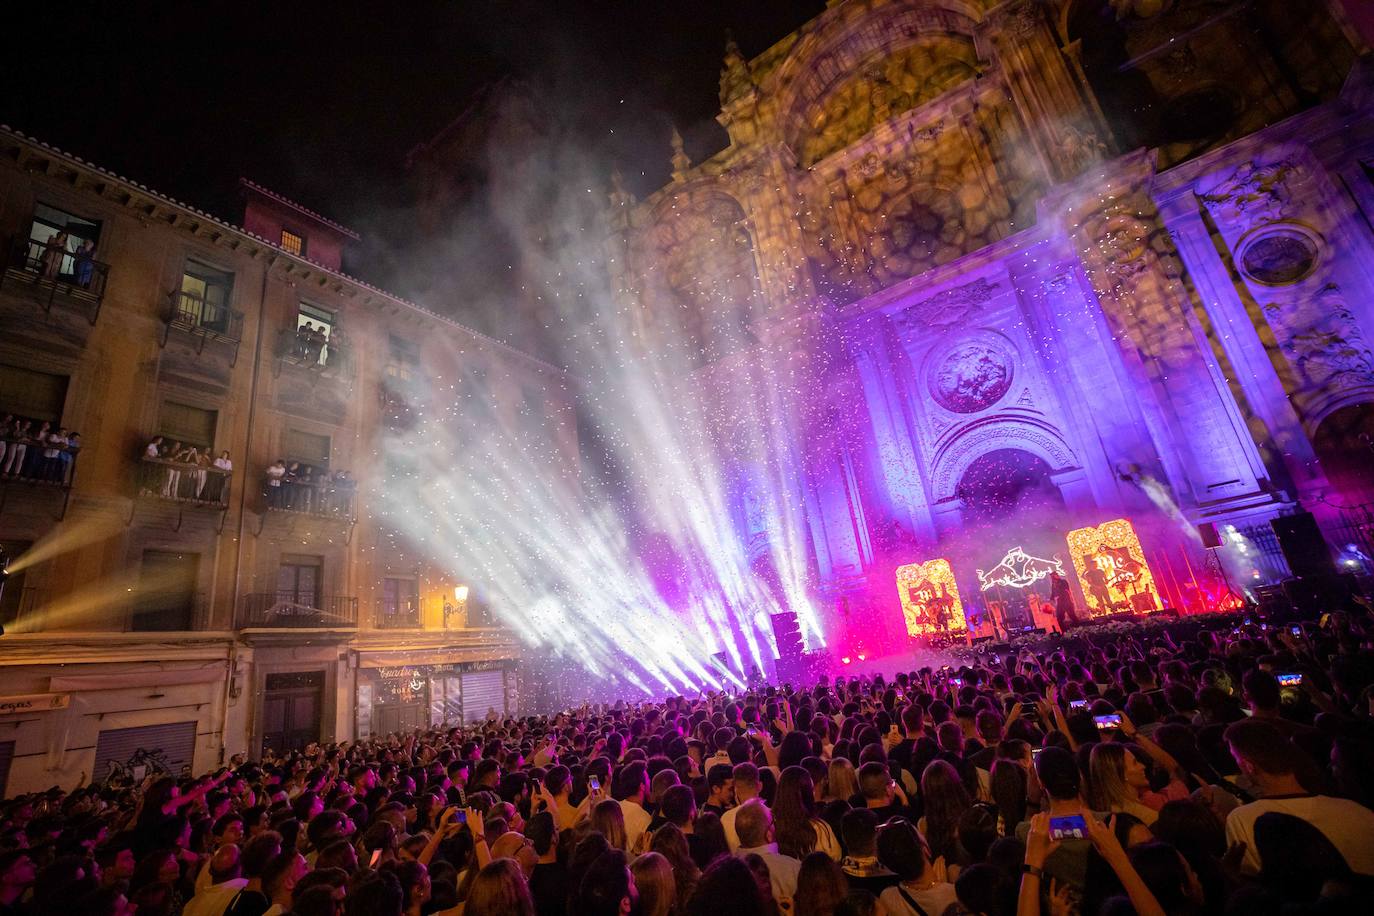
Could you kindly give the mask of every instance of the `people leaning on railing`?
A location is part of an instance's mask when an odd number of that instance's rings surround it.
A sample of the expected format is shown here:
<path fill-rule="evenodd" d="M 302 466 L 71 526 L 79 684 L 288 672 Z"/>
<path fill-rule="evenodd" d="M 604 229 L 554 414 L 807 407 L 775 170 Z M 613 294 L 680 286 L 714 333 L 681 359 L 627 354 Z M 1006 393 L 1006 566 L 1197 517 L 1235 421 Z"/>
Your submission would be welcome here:
<path fill-rule="evenodd" d="M 264 492 L 268 508 L 348 518 L 353 518 L 356 483 L 348 471 L 331 471 L 300 462 L 279 459 L 266 468 L 264 474 Z"/>
<path fill-rule="evenodd" d="M 69 483 L 76 455 L 81 447 L 80 434 L 61 427 L 54 429 L 51 423 L 5 414 L 0 420 L 0 477 L 7 479 L 22 479 L 62 485 Z"/>
<path fill-rule="evenodd" d="M 232 473 L 232 462 L 227 451 L 223 451 L 218 458 L 212 459 L 210 449 L 187 446 L 176 440 L 169 443 L 161 436 L 156 436 L 144 447 L 140 491 L 143 495 L 154 495 L 167 499 L 214 503 L 223 503 L 227 497 L 229 481 Z"/>

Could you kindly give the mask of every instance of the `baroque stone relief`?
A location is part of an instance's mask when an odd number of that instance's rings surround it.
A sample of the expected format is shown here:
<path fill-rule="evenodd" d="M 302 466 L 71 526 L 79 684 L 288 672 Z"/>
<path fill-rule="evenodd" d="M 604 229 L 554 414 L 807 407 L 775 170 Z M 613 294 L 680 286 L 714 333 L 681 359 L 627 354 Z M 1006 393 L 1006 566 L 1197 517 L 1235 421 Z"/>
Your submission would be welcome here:
<path fill-rule="evenodd" d="M 928 388 L 935 401 L 947 410 L 962 414 L 974 413 L 991 407 L 1004 397 L 1012 384 L 1013 366 L 1011 357 L 1003 348 L 987 340 L 965 340 L 948 349 L 935 363 L 928 378 Z"/>
<path fill-rule="evenodd" d="M 1245 222 L 1250 224 L 1279 221 L 1289 216 L 1292 196 L 1289 184 L 1299 172 L 1298 166 L 1289 159 L 1273 163 L 1245 163 L 1205 189 L 1200 189 L 1198 196 L 1216 218 L 1229 222 Z"/>
<path fill-rule="evenodd" d="M 1374 384 L 1374 353 L 1349 306 L 1341 289 L 1336 284 L 1328 284 L 1312 299 L 1305 301 L 1282 300 L 1263 304 L 1263 312 L 1275 335 L 1281 350 L 1296 372 L 1306 394 L 1324 392 Z"/>
<path fill-rule="evenodd" d="M 907 307 L 894 318 L 900 330 L 917 334 L 942 333 L 965 324 L 985 306 L 1000 290 L 999 285 L 984 278 L 980 278 L 970 283 L 944 291 Z"/>

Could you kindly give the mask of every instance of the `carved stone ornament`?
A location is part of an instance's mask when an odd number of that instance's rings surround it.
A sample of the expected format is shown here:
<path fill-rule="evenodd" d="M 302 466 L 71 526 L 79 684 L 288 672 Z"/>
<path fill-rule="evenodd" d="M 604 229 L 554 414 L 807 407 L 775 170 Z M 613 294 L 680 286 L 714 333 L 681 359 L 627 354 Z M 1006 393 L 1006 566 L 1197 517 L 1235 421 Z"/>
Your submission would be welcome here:
<path fill-rule="evenodd" d="M 1026 1 L 1010 8 L 1005 15 L 1005 27 L 1011 35 L 1020 38 L 1030 37 L 1044 22 L 1044 17 L 1037 4 L 1031 0 Z"/>
<path fill-rule="evenodd" d="M 1288 183 L 1299 169 L 1292 161 L 1284 160 L 1276 163 L 1247 163 L 1240 166 L 1218 182 L 1198 194 L 1199 198 L 1217 218 L 1229 222 L 1257 223 L 1279 221 L 1289 215 L 1291 193 Z"/>
<path fill-rule="evenodd" d="M 943 332 L 963 324 L 989 302 L 999 289 L 998 285 L 983 278 L 960 287 L 949 289 L 908 307 L 897 316 L 897 323 L 913 330 Z"/>
<path fill-rule="evenodd" d="M 1013 378 L 1013 363 L 1008 353 L 994 343 L 984 340 L 964 340 L 949 348 L 934 364 L 928 380 L 928 388 L 933 399 L 944 408 L 955 413 L 967 414 L 982 411 L 998 403 L 1009 391 Z"/>

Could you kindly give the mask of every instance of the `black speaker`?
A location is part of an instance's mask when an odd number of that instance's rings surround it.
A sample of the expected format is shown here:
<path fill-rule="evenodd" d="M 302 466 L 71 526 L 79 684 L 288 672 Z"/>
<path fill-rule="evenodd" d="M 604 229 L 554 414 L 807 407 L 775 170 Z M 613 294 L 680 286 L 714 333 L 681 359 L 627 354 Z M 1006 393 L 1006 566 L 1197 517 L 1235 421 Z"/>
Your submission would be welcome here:
<path fill-rule="evenodd" d="M 1222 541 L 1219 533 L 1214 523 L 1208 522 L 1204 522 L 1197 525 L 1197 530 L 1202 542 L 1202 546 L 1206 549 L 1218 548 L 1222 546 Z"/>
<path fill-rule="evenodd" d="M 783 658 L 797 657 L 803 655 L 803 645 L 798 622 L 796 612 L 785 612 L 772 615 L 771 622 L 779 656 Z"/>
<path fill-rule="evenodd" d="M 1293 575 L 1302 578 L 1335 577 L 1336 571 L 1330 549 L 1323 537 L 1312 514 L 1307 511 L 1271 519 L 1270 524 L 1276 536 L 1283 554 Z"/>

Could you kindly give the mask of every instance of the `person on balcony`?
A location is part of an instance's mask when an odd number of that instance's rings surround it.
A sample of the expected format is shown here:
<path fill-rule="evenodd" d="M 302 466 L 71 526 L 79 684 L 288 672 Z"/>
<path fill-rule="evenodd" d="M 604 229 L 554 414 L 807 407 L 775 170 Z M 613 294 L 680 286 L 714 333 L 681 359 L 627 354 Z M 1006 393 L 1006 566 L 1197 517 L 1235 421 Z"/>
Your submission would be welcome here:
<path fill-rule="evenodd" d="M 44 279 L 55 280 L 59 276 L 64 258 L 68 255 L 68 234 L 64 231 L 59 231 L 46 242 L 42 259 L 42 275 Z"/>
<path fill-rule="evenodd" d="M 266 469 L 267 487 L 267 495 L 269 508 L 280 509 L 285 506 L 285 486 L 284 482 L 288 471 L 285 462 L 280 458 Z"/>
<path fill-rule="evenodd" d="M 21 475 L 27 454 L 29 444 L 32 440 L 32 422 L 27 420 L 16 420 L 10 429 L 9 436 L 9 444 L 3 468 L 0 472 L 0 476 L 13 478 Z"/>
<path fill-rule="evenodd" d="M 60 457 L 65 451 L 68 444 L 67 432 L 65 428 L 61 428 L 55 433 L 50 433 L 45 440 L 42 455 L 41 478 L 46 481 L 61 482 L 61 461 Z"/>
<path fill-rule="evenodd" d="M 70 483 L 71 469 L 77 453 L 81 447 L 80 433 L 73 431 L 67 436 L 67 447 L 59 454 L 59 468 L 57 482 L 64 485 Z"/>
<path fill-rule="evenodd" d="M 32 437 L 32 448 L 26 450 L 26 457 L 19 472 L 19 476 L 30 479 L 45 479 L 46 444 L 52 430 L 50 422 L 44 421 L 37 432 Z"/>
<path fill-rule="evenodd" d="M 185 459 L 190 468 L 187 473 L 189 481 L 188 498 L 199 500 L 204 490 L 208 476 L 205 469 L 209 463 L 208 455 L 191 445 L 185 453 Z"/>
<path fill-rule="evenodd" d="M 90 287 L 95 271 L 94 255 L 96 244 L 93 239 L 85 239 L 74 254 L 75 264 L 74 274 L 76 283 L 84 289 Z"/>
<path fill-rule="evenodd" d="M 233 467 L 229 452 L 226 450 L 221 452 L 220 456 L 214 460 L 213 465 L 220 473 L 215 475 L 206 499 L 217 502 L 223 502 L 227 495 L 226 489 Z"/>
<path fill-rule="evenodd" d="M 174 441 L 171 446 L 164 451 L 161 458 L 168 463 L 161 494 L 165 499 L 176 499 L 180 497 L 182 472 L 178 464 L 184 461 L 185 449 L 180 441 Z"/>

